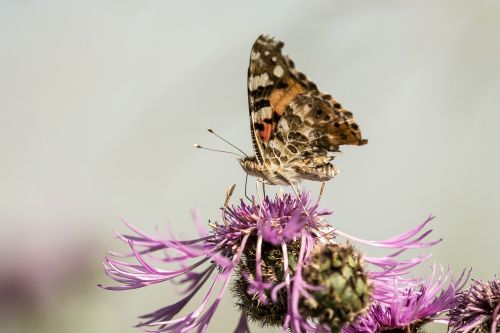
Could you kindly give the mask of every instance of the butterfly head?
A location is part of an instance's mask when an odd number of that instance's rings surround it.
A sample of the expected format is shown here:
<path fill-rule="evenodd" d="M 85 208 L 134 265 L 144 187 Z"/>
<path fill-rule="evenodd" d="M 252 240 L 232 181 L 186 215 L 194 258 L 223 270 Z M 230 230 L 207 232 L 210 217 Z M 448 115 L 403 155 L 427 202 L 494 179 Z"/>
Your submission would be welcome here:
<path fill-rule="evenodd" d="M 261 176 L 261 166 L 257 160 L 255 156 L 253 156 L 249 157 L 239 158 L 238 160 L 241 166 L 246 173 L 253 176 Z"/>

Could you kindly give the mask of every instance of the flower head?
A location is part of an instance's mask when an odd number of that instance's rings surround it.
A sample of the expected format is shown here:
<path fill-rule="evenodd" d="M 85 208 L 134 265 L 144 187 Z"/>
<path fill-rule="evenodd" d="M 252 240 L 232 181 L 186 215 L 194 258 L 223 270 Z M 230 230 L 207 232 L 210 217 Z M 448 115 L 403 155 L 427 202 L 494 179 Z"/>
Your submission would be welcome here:
<path fill-rule="evenodd" d="M 126 223 L 136 235 L 119 235 L 120 239 L 130 245 L 131 253 L 125 254 L 110 253 L 105 262 L 105 271 L 120 285 L 102 287 L 111 290 L 125 290 L 145 287 L 153 284 L 174 280 L 186 286 L 181 299 L 175 303 L 141 317 L 144 321 L 137 326 L 152 326 L 155 332 L 185 332 L 196 329 L 200 332 L 205 331 L 229 284 L 232 274 L 238 277 L 233 285 L 233 293 L 242 312 L 237 330 L 248 331 L 247 317 L 262 325 L 280 326 L 295 332 L 329 332 L 342 323 L 338 316 L 329 316 L 329 311 L 335 307 L 353 311 L 342 317 L 350 321 L 366 307 L 365 299 L 370 292 L 372 299 L 383 303 L 393 298 L 397 292 L 386 285 L 393 285 L 396 280 L 406 284 L 415 283 L 416 279 L 401 277 L 409 273 L 412 268 L 426 259 L 427 255 L 407 260 L 397 259 L 398 255 L 409 249 L 431 246 L 440 240 L 428 242 L 423 241 L 431 231 L 424 229 L 431 218 L 412 230 L 385 241 L 367 241 L 350 236 L 332 227 L 325 219 L 332 212 L 318 208 L 318 202 L 311 202 L 308 192 L 299 196 L 287 195 L 277 196 L 273 199 L 266 197 L 260 203 L 253 201 L 248 204 L 243 201 L 237 206 L 225 206 L 222 210 L 222 222 L 209 223 L 210 231 L 203 229 L 199 216 L 195 215 L 195 221 L 199 226 L 200 238 L 189 240 L 178 240 L 174 237 L 151 236 Z M 384 257 L 363 257 L 370 270 L 365 269 L 360 255 L 351 248 L 336 244 L 336 236 L 342 236 L 352 241 L 390 249 L 394 252 Z M 186 315 L 178 316 L 204 284 L 211 284 L 200 305 Z M 312 307 L 316 312 L 307 310 L 306 304 L 314 304 L 315 298 L 333 295 L 338 298 L 323 308 Z M 315 271 L 310 268 L 323 262 L 316 254 L 316 248 L 329 249 L 332 261 Z M 337 274 L 338 279 L 326 279 L 324 286 L 316 277 L 323 272 Z M 357 301 L 350 297 L 354 288 L 360 297 Z M 132 257 L 137 262 L 131 263 L 123 258 Z M 343 306 L 335 303 L 349 301 Z"/>
<path fill-rule="evenodd" d="M 274 200 L 266 196 L 260 205 L 254 202 L 247 204 L 241 199 L 239 206 L 232 206 L 223 210 L 223 219 L 225 223 L 217 226 L 213 232 L 219 239 L 239 239 L 242 232 L 253 231 L 251 232 L 262 237 L 262 240 L 275 246 L 298 239 L 305 232 L 310 235 L 317 233 L 327 225 L 323 217 L 333 214 L 332 212 L 325 209 L 320 209 L 317 203 L 311 203 L 309 194 L 304 193 L 298 197 L 288 194 L 281 196 L 276 196 Z"/>
<path fill-rule="evenodd" d="M 450 272 L 445 273 L 441 270 L 440 275 L 436 274 L 436 266 L 434 266 L 430 277 L 425 281 L 410 285 L 402 285 L 396 282 L 394 289 L 393 299 L 389 303 L 377 301 L 374 301 L 367 312 L 358 318 L 357 321 L 343 329 L 343 333 L 361 333 L 392 332 L 411 333 L 421 332 L 423 325 L 432 321 L 439 321 L 439 316 L 444 312 L 450 309 L 456 297 L 457 293 L 464 285 L 467 280 L 463 272 L 458 281 L 451 278 Z"/>
<path fill-rule="evenodd" d="M 459 294 L 455 304 L 449 313 L 449 328 L 452 333 L 495 333 L 500 330 L 500 280 L 497 279 L 489 282 L 478 280 L 473 281 L 471 287 L 467 290 Z"/>

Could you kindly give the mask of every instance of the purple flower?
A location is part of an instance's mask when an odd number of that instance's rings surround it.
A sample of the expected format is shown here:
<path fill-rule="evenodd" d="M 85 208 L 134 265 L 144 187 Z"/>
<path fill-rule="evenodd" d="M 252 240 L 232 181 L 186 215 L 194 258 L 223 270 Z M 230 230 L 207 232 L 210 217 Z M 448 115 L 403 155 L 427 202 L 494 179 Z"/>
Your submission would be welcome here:
<path fill-rule="evenodd" d="M 457 281 L 451 277 L 450 272 L 444 273 L 442 269 L 440 274 L 436 274 L 436 266 L 433 266 L 431 275 L 427 281 L 408 285 L 395 281 L 392 299 L 388 302 L 374 301 L 367 312 L 361 316 L 352 324 L 343 329 L 342 333 L 370 333 L 390 331 L 391 332 L 421 332 L 421 327 L 425 324 L 433 321 L 437 322 L 442 321 L 439 316 L 450 309 L 459 291 L 461 290 L 468 279 L 463 272 Z"/>
<path fill-rule="evenodd" d="M 449 323 L 449 330 L 453 333 L 495 333 L 500 330 L 500 280 L 498 279 L 488 282 L 477 280 L 473 281 L 470 289 L 459 294 L 455 304 L 449 313 L 450 322 Z"/>
<path fill-rule="evenodd" d="M 311 291 L 317 291 L 319 287 L 309 285 L 304 281 L 302 272 L 308 263 L 315 244 L 334 243 L 335 236 L 343 236 L 353 241 L 391 249 L 395 252 L 383 257 L 364 257 L 372 269 L 368 274 L 373 290 L 372 298 L 384 304 L 393 299 L 401 290 L 387 287 L 398 282 L 406 285 L 416 283 L 416 279 L 399 277 L 408 274 L 413 267 L 429 257 L 424 255 L 408 260 L 397 259 L 398 255 L 409 249 L 431 246 L 440 241 L 425 242 L 424 240 L 432 230 L 424 230 L 431 217 L 416 228 L 388 240 L 377 242 L 360 240 L 335 229 L 324 220 L 326 216 L 331 215 L 330 211 L 318 208 L 318 202 L 312 203 L 309 194 L 302 194 L 298 197 L 287 194 L 271 199 L 267 197 L 260 204 L 252 201 L 249 205 L 242 200 L 239 206 L 223 207 L 222 212 L 222 222 L 209 223 L 210 231 L 204 230 L 199 216 L 195 214 L 194 218 L 199 227 L 200 237 L 192 240 L 181 241 L 172 236 L 151 236 L 124 222 L 136 235 L 118 235 L 120 239 L 130 246 L 131 252 L 127 254 L 112 253 L 106 257 L 104 265 L 107 274 L 120 285 L 101 287 L 111 290 L 126 290 L 174 280 L 187 287 L 183 291 L 183 297 L 177 302 L 141 317 L 144 321 L 137 325 L 153 327 L 153 332 L 185 332 L 196 329 L 200 332 L 205 331 L 228 286 L 233 272 L 239 275 L 244 287 L 240 294 L 248 294 L 262 306 L 275 306 L 281 301 L 283 311 L 280 323 L 284 330 L 289 329 L 295 332 L 329 332 L 328 328 L 301 314 L 300 303 L 311 297 Z M 210 287 L 202 302 L 186 315 L 178 316 L 196 293 L 208 282 Z M 242 308 L 242 316 L 237 328 L 237 332 L 248 332 L 246 308 Z M 269 273 L 270 266 L 275 273 L 271 279 Z M 125 257 L 132 257 L 136 262 L 128 262 Z"/>

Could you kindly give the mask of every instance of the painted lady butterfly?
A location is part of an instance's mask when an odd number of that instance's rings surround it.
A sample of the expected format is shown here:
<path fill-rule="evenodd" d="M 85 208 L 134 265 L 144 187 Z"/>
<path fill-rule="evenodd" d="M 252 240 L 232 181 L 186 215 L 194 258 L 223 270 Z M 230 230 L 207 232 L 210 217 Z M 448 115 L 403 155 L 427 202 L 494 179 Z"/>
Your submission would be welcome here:
<path fill-rule="evenodd" d="M 295 68 L 293 61 L 281 52 L 284 43 L 268 36 L 260 35 L 252 47 L 248 72 L 248 97 L 252 137 L 255 156 L 240 159 L 240 164 L 247 173 L 261 178 L 265 183 L 276 185 L 294 185 L 305 179 L 317 181 L 326 181 L 331 179 L 339 172 L 330 162 L 335 157 L 328 153 L 339 152 L 339 145 L 362 145 L 368 142 L 362 138 L 358 125 L 354 121 L 352 113 L 346 110 L 330 95 L 321 93 L 315 84 Z"/>

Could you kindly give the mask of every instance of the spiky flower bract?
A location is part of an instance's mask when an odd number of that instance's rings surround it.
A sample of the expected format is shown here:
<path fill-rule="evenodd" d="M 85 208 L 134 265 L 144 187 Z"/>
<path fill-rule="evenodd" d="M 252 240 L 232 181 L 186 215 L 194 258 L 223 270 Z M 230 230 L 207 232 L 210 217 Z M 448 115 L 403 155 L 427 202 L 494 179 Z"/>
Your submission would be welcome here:
<path fill-rule="evenodd" d="M 459 294 L 455 303 L 449 314 L 449 331 L 453 333 L 493 333 L 500 332 L 500 280 L 497 279 L 487 282 L 480 280 L 474 280 L 469 289 Z"/>
<path fill-rule="evenodd" d="M 120 239 L 130 246 L 132 253 L 124 254 L 111 253 L 105 260 L 106 273 L 121 285 L 102 287 L 111 290 L 125 290 L 145 287 L 153 284 L 174 280 L 186 286 L 181 299 L 175 303 L 140 317 L 144 320 L 138 326 L 149 326 L 148 330 L 154 332 L 187 332 L 193 330 L 204 333 L 228 286 L 233 273 L 238 276 L 232 290 L 242 314 L 236 332 L 248 332 L 247 316 L 261 325 L 271 325 L 295 332 L 329 332 L 339 317 L 327 315 L 333 308 L 355 309 L 341 318 L 352 320 L 362 305 L 353 306 L 352 299 L 347 296 L 349 290 L 357 287 L 361 297 L 360 281 L 372 287 L 371 299 L 383 302 L 393 298 L 396 293 L 387 285 L 393 285 L 396 280 L 406 284 L 414 283 L 415 279 L 405 277 L 413 267 L 429 257 L 424 255 L 408 260 L 397 259 L 398 255 L 409 249 L 430 246 L 441 240 L 428 242 L 424 241 L 431 231 L 425 229 L 431 218 L 409 231 L 385 241 L 367 241 L 350 236 L 329 225 L 325 219 L 332 212 L 318 207 L 318 202 L 311 202 L 309 193 L 303 193 L 299 196 L 283 195 L 247 203 L 243 201 L 237 206 L 225 206 L 222 210 L 222 222 L 209 222 L 210 230 L 205 230 L 198 215 L 194 216 L 201 236 L 196 239 L 181 241 L 172 236 L 151 236 L 126 223 L 136 235 L 119 235 Z M 334 274 L 338 268 L 346 270 L 351 263 L 356 278 L 342 288 L 337 289 L 315 284 L 313 280 L 309 280 L 308 266 L 319 260 L 313 256 L 313 249 L 330 244 L 335 264 L 325 268 Z M 336 236 L 342 236 L 355 242 L 391 249 L 395 252 L 383 257 L 364 257 L 367 270 L 356 263 L 359 255 L 336 244 Z M 305 310 L 304 304 L 313 304 L 315 296 L 320 297 L 322 290 L 339 297 L 316 314 Z M 179 315 L 198 291 L 208 282 L 209 288 L 201 303 L 185 315 Z M 127 262 L 126 257 L 132 257 L 137 263 Z M 174 269 L 162 266 L 176 265 Z M 348 300 L 346 304 L 333 304 Z"/>

